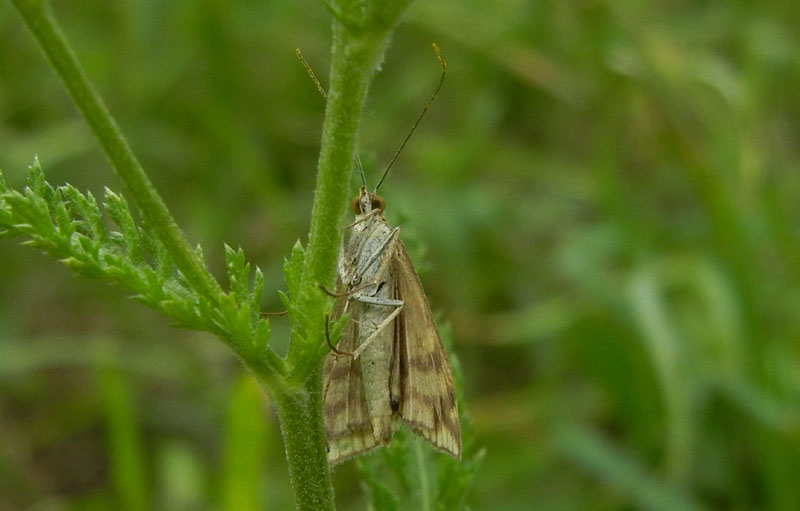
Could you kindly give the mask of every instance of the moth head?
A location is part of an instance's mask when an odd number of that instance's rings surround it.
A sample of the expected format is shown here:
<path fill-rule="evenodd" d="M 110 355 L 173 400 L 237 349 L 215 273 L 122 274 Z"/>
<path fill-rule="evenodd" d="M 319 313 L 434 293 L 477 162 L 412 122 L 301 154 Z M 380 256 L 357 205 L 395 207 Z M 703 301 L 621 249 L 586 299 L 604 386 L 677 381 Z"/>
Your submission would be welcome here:
<path fill-rule="evenodd" d="M 357 215 L 364 214 L 374 209 L 385 210 L 385 200 L 379 195 L 370 192 L 364 187 L 362 187 L 359 195 L 354 198 L 351 202 L 351 208 Z"/>

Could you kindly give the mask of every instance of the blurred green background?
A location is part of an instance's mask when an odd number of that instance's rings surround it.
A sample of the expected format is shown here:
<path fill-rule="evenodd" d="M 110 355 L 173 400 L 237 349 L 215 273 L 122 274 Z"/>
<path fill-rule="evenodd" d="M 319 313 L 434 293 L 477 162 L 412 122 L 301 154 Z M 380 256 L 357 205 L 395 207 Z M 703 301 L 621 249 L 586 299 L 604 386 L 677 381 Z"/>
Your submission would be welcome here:
<path fill-rule="evenodd" d="M 440 71 L 429 44 L 438 42 L 450 66 L 446 86 L 382 188 L 390 224 L 399 224 L 441 324 L 450 329 L 462 369 L 467 411 L 487 456 L 470 500 L 474 510 L 800 510 L 800 249 L 797 222 L 800 217 L 800 14 L 796 1 L 428 1 L 412 4 L 370 92 L 359 150 L 373 184 L 435 86 Z M 166 320 L 107 285 L 74 277 L 64 266 L 34 251 L 5 240 L 0 254 L 0 510 L 285 510 L 293 508 L 279 432 L 267 399 L 230 353 L 209 335 L 171 329 Z M 266 274 L 265 311 L 280 311 L 281 263 L 295 240 L 307 234 L 324 104 L 293 53 L 299 46 L 326 85 L 331 20 L 321 4 L 312 0 L 89 1 L 59 0 L 54 9 L 89 74 L 190 240 L 203 245 L 214 273 L 223 278 L 223 241 L 244 251 Z M 10 185 L 23 187 L 25 168 L 37 153 L 49 178 L 102 196 L 103 186 L 122 191 L 104 156 L 8 1 L 0 7 L 0 165 Z M 343 511 L 365 508 L 351 462 L 336 470 L 337 499 Z M 286 344 L 287 321 L 275 318 L 273 343 Z"/>

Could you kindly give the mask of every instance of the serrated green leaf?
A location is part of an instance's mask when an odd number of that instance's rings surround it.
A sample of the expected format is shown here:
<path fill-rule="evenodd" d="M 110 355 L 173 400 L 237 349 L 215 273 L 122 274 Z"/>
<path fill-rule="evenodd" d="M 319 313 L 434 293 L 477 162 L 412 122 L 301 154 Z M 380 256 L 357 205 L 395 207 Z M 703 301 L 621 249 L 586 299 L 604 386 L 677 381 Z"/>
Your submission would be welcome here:
<path fill-rule="evenodd" d="M 303 247 L 299 240 L 293 246 L 290 259 L 286 259 L 284 263 L 284 278 L 287 285 L 288 292 L 290 299 L 295 299 L 298 295 L 302 275 L 305 253 Z"/>
<path fill-rule="evenodd" d="M 237 339 L 242 343 L 253 344 L 254 339 L 253 336 L 254 332 L 251 327 L 251 318 L 249 306 L 245 305 L 238 308 L 235 320 L 236 329 L 231 329 L 235 339 Z"/>
<path fill-rule="evenodd" d="M 233 317 L 237 316 L 237 304 L 235 299 L 233 295 L 229 294 L 222 295 L 220 302 L 220 308 L 223 315 L 227 318 Z"/>
<path fill-rule="evenodd" d="M 220 325 L 223 329 L 233 339 L 239 344 L 248 345 L 252 345 L 252 341 L 249 306 L 240 307 L 233 294 L 225 294 L 220 302 L 220 308 L 223 316 L 221 320 Z"/>
<path fill-rule="evenodd" d="M 172 326 L 183 328 L 207 329 L 207 325 L 199 316 L 194 305 L 190 302 L 178 299 L 178 300 L 167 299 L 160 302 L 160 310 L 173 320 Z"/>
<path fill-rule="evenodd" d="M 98 260 L 103 268 L 107 271 L 114 271 L 123 268 L 124 261 L 123 256 L 113 251 L 106 250 L 102 247 L 100 248 Z"/>
<path fill-rule="evenodd" d="M 2 197 L 0 197 L 0 226 L 9 226 L 13 224 L 12 216 L 11 212 L 7 209 L 6 209 L 5 205 L 2 201 Z"/>
<path fill-rule="evenodd" d="M 82 251 L 93 259 L 99 261 L 100 244 L 94 240 L 85 235 L 79 233 L 75 233 L 77 234 L 76 238 L 79 244 Z"/>
<path fill-rule="evenodd" d="M 281 290 L 277 290 L 277 291 L 279 298 L 285 309 L 287 309 L 291 316 L 291 302 L 288 293 L 286 293 Z"/>
<path fill-rule="evenodd" d="M 252 289 L 248 285 L 251 270 L 241 249 L 235 252 L 225 247 L 233 293 L 218 304 L 196 294 L 180 272 L 174 271 L 174 264 L 165 246 L 137 225 L 124 197 L 108 189 L 104 193 L 104 206 L 109 217 L 120 229 L 108 232 L 97 202 L 90 192 L 84 195 L 68 183 L 56 189 L 47 183 L 38 161 L 28 169 L 28 184 L 23 193 L 7 189 L 3 181 L 0 203 L 0 236 L 29 234 L 30 238 L 23 243 L 38 248 L 58 258 L 66 265 L 82 275 L 114 281 L 134 291 L 136 300 L 149 305 L 170 317 L 178 326 L 210 331 L 243 346 L 257 342 L 266 347 L 270 333 L 269 323 L 260 319 L 258 309 L 264 286 L 263 273 L 257 268 Z M 193 255 L 204 265 L 203 249 L 198 244 Z"/>
<path fill-rule="evenodd" d="M 142 249 L 142 243 L 139 237 L 139 232 L 126 201 L 123 196 L 115 193 L 106 187 L 104 190 L 105 200 L 104 205 L 108 214 L 111 219 L 121 230 L 121 235 L 120 240 L 129 257 L 134 263 L 139 264 L 144 263 L 144 257 Z"/>
<path fill-rule="evenodd" d="M 71 256 L 66 258 L 62 258 L 61 261 L 63 263 L 71 269 L 86 277 L 93 278 L 105 278 L 106 276 L 105 272 L 93 261 Z"/>
<path fill-rule="evenodd" d="M 13 191 L 4 195 L 4 200 L 10 208 L 13 217 L 17 217 L 30 225 L 32 230 L 42 235 L 52 235 L 54 228 L 48 207 L 44 199 L 38 196 L 30 189 L 25 189 L 25 196 L 16 191 Z"/>
<path fill-rule="evenodd" d="M 76 229 L 64 202 L 60 202 L 56 205 L 55 212 L 55 219 L 58 231 L 60 235 L 68 239 L 74 231 Z"/>
<path fill-rule="evenodd" d="M 257 349 L 267 349 L 271 335 L 271 325 L 268 319 L 258 319 L 255 331 L 255 345 Z"/>
<path fill-rule="evenodd" d="M 22 235 L 32 235 L 33 231 L 33 227 L 29 224 L 25 223 L 14 223 L 13 225 L 9 226 L 9 228 L 18 232 Z"/>
<path fill-rule="evenodd" d="M 76 271 L 80 272 L 89 266 L 95 266 L 87 263 L 85 260 L 81 260 L 73 256 L 68 257 L 60 260 L 63 264 Z"/>
<path fill-rule="evenodd" d="M 257 265 L 254 274 L 254 278 L 252 287 L 252 291 L 250 294 L 250 307 L 253 314 L 253 318 L 256 319 L 259 317 L 261 308 L 261 302 L 264 290 L 265 282 L 263 273 Z"/>
<path fill-rule="evenodd" d="M 198 262 L 199 262 L 204 268 L 206 264 L 205 262 L 204 253 L 201 245 L 197 244 L 193 252 L 194 255 Z"/>
<path fill-rule="evenodd" d="M 253 321 L 257 321 L 261 316 L 261 299 L 264 295 L 264 274 L 257 265 L 255 273 L 253 277 L 253 289 L 250 293 L 250 310 Z"/>
<path fill-rule="evenodd" d="M 125 240 L 123 234 L 117 231 L 109 231 L 107 238 L 100 242 L 100 247 L 106 250 L 113 251 L 120 254 L 127 254 Z"/>
<path fill-rule="evenodd" d="M 162 293 L 163 280 L 157 271 L 148 265 L 142 265 L 139 269 L 143 277 L 149 294 L 156 296 Z"/>
<path fill-rule="evenodd" d="M 0 194 L 4 193 L 8 190 L 7 185 L 1 169 L 0 171 Z"/>
<path fill-rule="evenodd" d="M 66 184 L 59 189 L 63 198 L 67 205 L 69 211 L 80 220 L 76 229 L 99 240 L 103 239 L 106 235 L 106 229 L 102 219 L 98 204 L 91 192 L 84 195 L 70 184 Z"/>
<path fill-rule="evenodd" d="M 40 194 L 45 181 L 45 177 L 39 162 L 38 157 L 35 157 L 33 163 L 27 167 L 26 185 L 34 191 L 35 193 Z"/>
<path fill-rule="evenodd" d="M 175 271 L 173 278 L 168 281 L 173 284 L 177 287 L 183 290 L 190 289 L 190 286 L 181 271 Z"/>
<path fill-rule="evenodd" d="M 27 183 L 27 187 L 36 195 L 42 198 L 49 208 L 53 209 L 58 201 L 57 193 L 46 180 L 37 156 L 32 165 L 28 166 Z"/>
<path fill-rule="evenodd" d="M 225 244 L 226 265 L 231 291 L 236 297 L 238 302 L 247 302 L 249 297 L 248 282 L 250 271 L 250 264 L 245 262 L 245 257 L 242 249 L 234 250 L 229 246 Z"/>
<path fill-rule="evenodd" d="M 172 260 L 167 250 L 163 245 L 159 244 L 156 261 L 157 261 L 157 267 L 160 275 L 165 279 L 171 278 L 174 274 L 174 265 Z"/>
<path fill-rule="evenodd" d="M 162 280 L 166 280 L 171 279 L 173 275 L 173 262 L 171 257 L 164 246 L 156 237 L 151 235 L 143 229 L 140 229 L 140 238 L 143 242 L 145 248 L 153 261 L 153 266 Z"/>

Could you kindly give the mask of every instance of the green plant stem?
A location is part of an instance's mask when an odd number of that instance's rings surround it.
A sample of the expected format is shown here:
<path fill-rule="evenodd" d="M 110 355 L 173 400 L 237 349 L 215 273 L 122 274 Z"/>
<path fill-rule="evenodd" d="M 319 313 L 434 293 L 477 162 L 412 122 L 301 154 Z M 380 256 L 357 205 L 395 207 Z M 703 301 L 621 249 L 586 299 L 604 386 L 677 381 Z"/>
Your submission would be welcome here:
<path fill-rule="evenodd" d="M 11 0 L 29 30 L 64 83 L 77 107 L 98 139 L 117 173 L 148 225 L 168 250 L 178 268 L 191 285 L 217 304 L 222 291 L 218 283 L 195 254 L 131 150 L 127 142 L 75 57 L 55 19 L 49 11 L 46 3 L 41 0 Z"/>
<path fill-rule="evenodd" d="M 295 494 L 296 509 L 303 511 L 335 511 L 335 505 L 327 457 L 326 444 L 322 425 L 321 390 L 321 380 L 317 378 L 309 378 L 303 388 L 295 392 L 274 393 L 273 398 L 277 409 L 289 467 L 291 483 Z"/>

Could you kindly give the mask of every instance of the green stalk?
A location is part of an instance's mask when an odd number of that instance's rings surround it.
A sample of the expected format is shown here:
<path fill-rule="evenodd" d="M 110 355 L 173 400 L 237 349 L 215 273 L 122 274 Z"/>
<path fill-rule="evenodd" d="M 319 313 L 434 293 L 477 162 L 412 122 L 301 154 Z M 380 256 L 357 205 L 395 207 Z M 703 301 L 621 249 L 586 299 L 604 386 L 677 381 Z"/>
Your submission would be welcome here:
<path fill-rule="evenodd" d="M 30 32 L 65 85 L 77 107 L 98 139 L 114 168 L 145 220 L 149 229 L 153 231 L 169 252 L 178 268 L 191 285 L 215 303 L 219 303 L 219 298 L 222 293 L 220 286 L 197 257 L 131 150 L 127 142 L 99 96 L 95 91 L 47 6 L 42 0 L 12 0 Z"/>
<path fill-rule="evenodd" d="M 289 468 L 290 479 L 295 496 L 296 509 L 300 511 L 335 511 L 333 491 L 327 459 L 327 449 L 322 425 L 321 378 L 309 378 L 303 388 L 294 392 L 274 393 L 273 398 L 277 410 Z"/>

